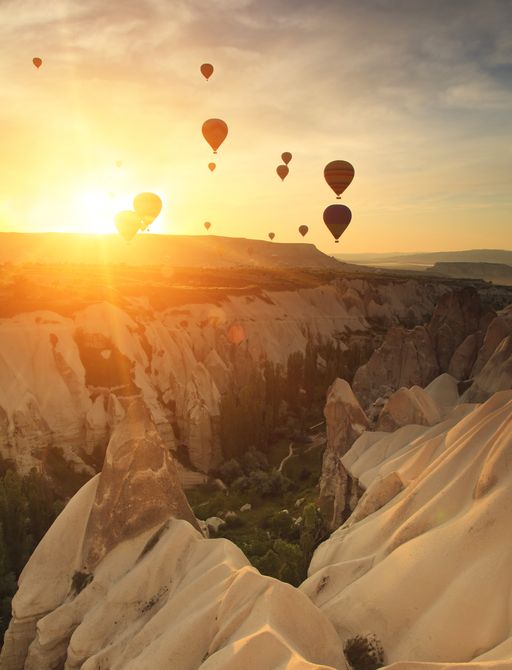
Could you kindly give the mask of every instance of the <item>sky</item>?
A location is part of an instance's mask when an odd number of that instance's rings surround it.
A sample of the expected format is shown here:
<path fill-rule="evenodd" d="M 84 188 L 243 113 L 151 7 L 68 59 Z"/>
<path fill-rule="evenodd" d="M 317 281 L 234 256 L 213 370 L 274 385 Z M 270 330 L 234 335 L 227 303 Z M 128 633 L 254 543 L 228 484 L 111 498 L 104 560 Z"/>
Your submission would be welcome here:
<path fill-rule="evenodd" d="M 453 250 L 475 248 L 512 248 L 512 4 L 511 0 L 164 0 L 0 0 L 0 18 L 2 103 L 0 107 L 0 231 L 39 232 L 45 231 L 115 233 L 114 213 L 132 207 L 133 196 L 144 190 L 160 194 L 165 206 L 150 232 L 162 234 L 204 234 L 203 223 L 210 220 L 213 234 L 264 239 L 273 230 L 277 241 L 302 241 L 296 229 L 303 223 L 311 229 L 305 239 L 329 253 Z M 337 246 L 323 223 L 322 211 L 337 200 L 323 178 L 324 165 L 337 158 L 351 162 L 356 176 L 339 201 L 352 209 L 352 221 Z M 215 157 L 201 134 L 202 123 L 209 118 L 223 118 L 229 126 L 229 134 Z M 293 154 L 288 177 L 282 183 L 275 171 L 284 150 Z M 213 77 L 206 83 L 198 68 L 207 61 L 215 66 Z M 36 55 L 44 60 L 39 70 L 31 62 Z M 218 167 L 212 174 L 206 165 L 214 159 Z"/>

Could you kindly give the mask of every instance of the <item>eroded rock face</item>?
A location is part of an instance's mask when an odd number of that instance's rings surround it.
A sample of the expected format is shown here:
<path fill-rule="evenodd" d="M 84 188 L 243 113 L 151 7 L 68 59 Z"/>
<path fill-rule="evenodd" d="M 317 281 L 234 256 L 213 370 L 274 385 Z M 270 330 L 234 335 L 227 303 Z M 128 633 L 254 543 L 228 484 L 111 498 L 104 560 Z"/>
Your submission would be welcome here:
<path fill-rule="evenodd" d="M 373 354 L 367 363 L 359 368 L 354 376 L 353 389 L 365 409 L 381 396 L 385 397 L 402 387 L 409 388 L 416 385 L 423 388 L 441 373 L 447 372 L 459 379 L 466 379 L 477 362 L 478 353 L 488 326 L 495 314 L 483 308 L 478 293 L 472 288 L 465 288 L 447 293 L 441 297 L 428 324 L 408 330 L 402 327 L 390 328 L 382 344 Z"/>
<path fill-rule="evenodd" d="M 143 403 L 134 403 L 111 437 L 103 471 L 91 480 L 75 495 L 40 543 L 22 573 L 13 603 L 13 616 L 0 657 L 1 670 L 37 670 L 56 668 L 71 670 L 146 670 L 170 667 L 182 670 L 235 670 L 243 667 L 249 670 L 346 670 L 337 634 L 327 619 L 295 588 L 259 574 L 236 546 L 226 540 L 204 540 L 178 483 L 172 460 Z"/>
<path fill-rule="evenodd" d="M 495 392 L 512 388 L 512 334 L 502 340 L 494 352 L 474 379 L 473 383 L 462 396 L 462 401 L 467 402 L 483 402 L 489 398 Z"/>
<path fill-rule="evenodd" d="M 423 389 L 417 386 L 414 386 L 409 389 L 405 388 L 400 389 L 390 396 L 383 408 L 381 412 L 378 420 L 376 429 L 380 431 L 392 432 L 402 426 L 412 424 L 425 425 L 429 426 L 439 422 L 442 418 L 443 412 L 432 397 Z"/>
<path fill-rule="evenodd" d="M 499 313 L 491 322 L 488 327 L 481 347 L 478 353 L 478 356 L 473 368 L 470 376 L 474 377 L 478 375 L 505 337 L 512 334 L 512 305 L 509 306 L 499 312 Z"/>
<path fill-rule="evenodd" d="M 62 451 L 62 458 L 81 471 L 100 467 L 109 438 L 133 398 L 141 399 L 168 448 L 184 447 L 195 470 L 185 472 L 184 482 L 197 470 L 203 473 L 219 465 L 222 458 L 218 434 L 220 398 L 230 382 L 242 386 L 265 359 L 285 366 L 291 352 L 305 352 L 309 340 L 354 348 L 353 368 L 367 359 L 369 346 L 373 346 L 372 330 L 376 324 L 382 328 L 404 321 L 426 320 L 437 298 L 447 289 L 441 284 L 388 279 L 370 280 L 345 278 L 323 286 L 281 291 L 259 291 L 252 295 L 224 295 L 217 304 L 196 303 L 158 311 L 147 302 L 127 297 L 123 308 L 106 302 L 91 304 L 69 318 L 46 310 L 0 319 L 0 456 L 13 460 L 19 472 L 45 468 L 45 452 L 56 447 Z"/>
<path fill-rule="evenodd" d="M 199 527 L 179 483 L 177 471 L 171 455 L 150 418 L 149 412 L 141 401 L 136 401 L 128 407 L 126 416 L 114 432 L 108 446 L 103 468 L 99 478 L 95 500 L 92 507 L 84 537 L 83 570 L 91 574 L 104 556 L 120 543 L 164 523 L 169 517 L 185 519 L 195 527 Z"/>
<path fill-rule="evenodd" d="M 442 296 L 436 306 L 429 324 L 428 328 L 441 372 L 448 371 L 452 357 L 461 343 L 470 335 L 485 330 L 495 314 L 489 312 L 482 307 L 480 298 L 476 290 L 470 287 L 466 287 L 459 290 L 453 291 Z"/>
<path fill-rule="evenodd" d="M 505 669 L 512 666 L 512 641 L 508 611 L 511 595 L 510 569 L 512 542 L 509 530 L 512 507 L 512 390 L 495 393 L 483 406 L 459 405 L 440 423 L 432 427 L 406 426 L 393 433 L 363 433 L 343 459 L 347 469 L 365 486 L 368 496 L 362 498 L 352 520 L 340 528 L 316 551 L 310 567 L 309 578 L 301 587 L 334 624 L 343 642 L 360 632 L 372 631 L 382 643 L 390 667 L 404 668 L 445 668 L 449 662 L 458 668 L 475 667 Z"/>
<path fill-rule="evenodd" d="M 331 528 L 338 527 L 354 508 L 360 493 L 357 481 L 350 477 L 343 464 L 341 459 L 355 441 L 368 427 L 368 420 L 348 383 L 344 380 L 337 378 L 329 389 L 327 395 L 327 400 L 324 410 L 327 432 L 327 444 L 323 459 L 320 487 L 319 505 Z"/>
<path fill-rule="evenodd" d="M 388 331 L 382 344 L 373 354 L 367 363 L 359 368 L 354 377 L 353 386 L 354 392 L 365 408 L 379 397 L 386 396 L 401 387 L 419 386 L 424 387 L 438 375 L 440 371 L 435 351 L 428 331 L 423 325 L 410 330 L 400 327 L 394 327 Z"/>

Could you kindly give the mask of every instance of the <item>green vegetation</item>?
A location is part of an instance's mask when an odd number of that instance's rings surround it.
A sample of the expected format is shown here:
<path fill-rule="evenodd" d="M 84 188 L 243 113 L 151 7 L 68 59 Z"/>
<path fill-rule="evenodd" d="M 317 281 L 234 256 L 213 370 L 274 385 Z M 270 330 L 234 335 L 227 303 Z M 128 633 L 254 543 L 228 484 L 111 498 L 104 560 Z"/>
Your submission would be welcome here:
<path fill-rule="evenodd" d="M 2 640 L 10 619 L 11 609 L 11 600 L 17 588 L 17 580 L 24 566 L 32 552 L 62 508 L 62 504 L 57 501 L 46 479 L 34 471 L 22 478 L 11 469 L 7 469 L 0 477 L 0 641 Z"/>
<path fill-rule="evenodd" d="M 242 458 L 240 463 L 232 458 L 221 467 L 218 474 L 228 474 L 231 479 L 228 491 L 220 491 L 211 484 L 196 488 L 188 492 L 189 501 L 197 517 L 205 520 L 213 515 L 226 520 L 226 527 L 217 535 L 231 540 L 242 550 L 254 566 L 262 573 L 296 585 L 304 581 L 313 551 L 328 535 L 320 513 L 316 506 L 322 453 L 320 447 L 296 447 L 296 453 L 286 462 L 282 473 L 272 466 L 261 452 L 251 448 Z M 246 504 L 251 504 L 251 509 L 243 512 L 239 509 Z M 258 462 L 260 466 L 252 470 L 249 464 Z"/>

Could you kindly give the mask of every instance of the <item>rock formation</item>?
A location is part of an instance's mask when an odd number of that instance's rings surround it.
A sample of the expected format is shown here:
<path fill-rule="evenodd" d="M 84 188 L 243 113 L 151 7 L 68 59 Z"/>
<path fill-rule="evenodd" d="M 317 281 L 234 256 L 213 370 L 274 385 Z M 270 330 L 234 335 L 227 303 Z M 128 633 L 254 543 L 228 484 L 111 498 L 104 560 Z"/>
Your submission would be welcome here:
<path fill-rule="evenodd" d="M 108 447 L 104 469 L 75 495 L 43 539 L 23 571 L 13 603 L 13 616 L 0 657 L 1 670 L 40 670 L 60 667 L 69 670 L 152 670 L 168 668 L 187 670 L 285 669 L 290 670 L 346 670 L 335 629 L 304 594 L 290 586 L 259 574 L 236 546 L 226 540 L 207 540 L 201 535 L 179 485 L 173 463 L 145 407 L 139 402 L 128 407 L 127 415 L 115 429 Z"/>
<path fill-rule="evenodd" d="M 341 379 L 336 379 L 328 391 L 324 413 L 326 420 L 327 444 L 323 458 L 319 505 L 330 527 L 336 528 L 347 518 L 357 502 L 359 495 L 358 482 L 351 477 L 343 465 L 342 458 L 354 442 L 368 427 L 368 419 L 359 404 L 348 383 Z"/>
<path fill-rule="evenodd" d="M 487 330 L 495 320 L 495 314 L 483 307 L 479 296 L 475 289 L 466 287 L 445 294 L 441 297 L 428 324 L 410 329 L 396 327 L 389 330 L 381 346 L 373 353 L 368 362 L 357 370 L 353 383 L 354 391 L 364 408 L 368 407 L 379 397 L 386 396 L 402 387 L 410 388 L 415 385 L 424 388 L 440 373 L 447 372 L 460 380 L 466 379 L 471 375 Z M 504 326 L 500 324 L 492 327 L 498 330 Z"/>
<path fill-rule="evenodd" d="M 222 458 L 218 434 L 220 398 L 230 380 L 241 384 L 264 359 L 285 365 L 290 352 L 305 352 L 308 341 L 331 343 L 344 349 L 353 345 L 361 352 L 373 346 L 373 327 L 386 328 L 403 320 L 423 321 L 432 312 L 436 298 L 446 289 L 442 284 L 384 278 L 374 281 L 344 278 L 323 286 L 277 291 L 224 292 L 217 302 L 199 301 L 158 310 L 145 299 L 126 297 L 120 306 L 105 302 L 90 304 L 65 317 L 53 311 L 28 312 L 0 319 L 0 456 L 13 461 L 20 472 L 27 473 L 32 467 L 48 472 L 49 455 L 63 459 L 72 469 L 90 477 L 100 468 L 108 439 L 133 398 L 139 398 L 151 414 L 151 418 L 169 449 L 185 446 L 192 469 L 179 471 L 183 481 L 198 482 L 198 476 L 217 466 Z M 235 342 L 231 334 L 236 331 L 241 337 Z"/>
<path fill-rule="evenodd" d="M 414 386 L 409 389 L 404 387 L 400 389 L 391 395 L 383 407 L 379 416 L 376 429 L 380 431 L 392 432 L 400 427 L 412 424 L 427 425 L 427 426 L 436 424 L 441 420 L 443 412 L 436 402 L 427 391 L 417 386 Z"/>
<path fill-rule="evenodd" d="M 352 518 L 317 549 L 311 564 L 308 579 L 301 588 L 333 623 L 343 642 L 368 630 L 382 643 L 389 669 L 433 668 L 440 670 L 452 662 L 456 668 L 509 668 L 512 664 L 512 632 L 508 614 L 511 595 L 509 572 L 512 550 L 509 530 L 512 502 L 512 390 L 496 393 L 482 405 L 458 405 L 436 426 L 405 426 L 392 433 L 364 433 L 343 458 L 344 465 L 366 490 Z"/>

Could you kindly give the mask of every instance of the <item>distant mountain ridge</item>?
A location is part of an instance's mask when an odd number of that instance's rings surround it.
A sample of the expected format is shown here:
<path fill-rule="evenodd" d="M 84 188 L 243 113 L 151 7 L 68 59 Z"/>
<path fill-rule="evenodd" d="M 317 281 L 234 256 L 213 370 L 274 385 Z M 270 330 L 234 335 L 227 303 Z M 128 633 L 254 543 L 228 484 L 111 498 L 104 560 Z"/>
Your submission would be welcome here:
<path fill-rule="evenodd" d="M 427 267 L 439 262 L 495 263 L 512 265 L 512 250 L 500 249 L 472 249 L 470 250 L 429 252 L 397 253 L 340 254 L 336 254 L 334 258 L 351 263 L 360 263 L 381 266 L 393 265 L 397 267 L 409 265 L 419 265 Z"/>
<path fill-rule="evenodd" d="M 230 267 L 235 266 L 302 267 L 332 269 L 342 269 L 343 263 L 320 251 L 313 244 L 301 243 L 284 243 L 209 235 L 192 236 L 178 235 L 140 235 L 128 244 L 119 235 L 85 235 L 61 233 L 0 233 L 0 263 L 89 264 L 104 263 L 134 265 L 170 265 L 176 267 Z"/>
<path fill-rule="evenodd" d="M 512 285 L 512 265 L 495 263 L 457 262 L 437 262 L 431 267 L 426 269 L 428 272 L 445 276 L 470 279 L 479 278 L 499 284 Z"/>

